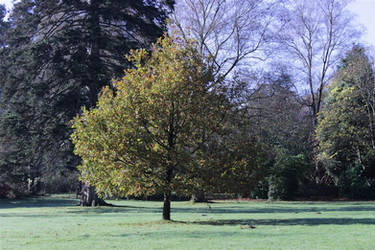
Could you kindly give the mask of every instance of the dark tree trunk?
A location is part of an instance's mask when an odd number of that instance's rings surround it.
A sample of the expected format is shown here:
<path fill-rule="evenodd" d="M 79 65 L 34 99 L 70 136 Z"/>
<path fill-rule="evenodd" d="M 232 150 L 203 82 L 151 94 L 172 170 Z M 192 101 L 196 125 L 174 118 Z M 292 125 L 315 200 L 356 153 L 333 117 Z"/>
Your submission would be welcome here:
<path fill-rule="evenodd" d="M 90 85 L 90 95 L 91 107 L 94 107 L 96 105 L 98 94 L 100 90 L 105 84 L 101 76 L 103 75 L 102 68 L 103 68 L 100 51 L 101 48 L 100 45 L 103 41 L 100 34 L 101 34 L 100 19 L 99 13 L 101 0 L 91 0 L 90 5 L 88 19 L 88 30 L 90 38 L 89 39 L 90 45 L 89 49 L 88 74 L 88 81 Z"/>
<path fill-rule="evenodd" d="M 171 200 L 170 202 L 171 193 L 170 191 L 166 191 L 164 194 L 164 198 L 163 213 L 163 220 L 170 220 L 170 210 Z"/>
<path fill-rule="evenodd" d="M 100 74 L 102 73 L 101 70 L 102 66 L 100 56 L 100 32 L 101 34 L 99 11 L 100 0 L 89 0 L 90 6 L 88 12 L 87 26 L 89 35 L 89 42 L 88 46 L 89 50 L 88 67 L 88 79 L 90 95 L 90 106 L 93 107 L 96 105 L 97 100 L 99 91 L 102 85 Z M 89 185 L 85 183 L 82 184 L 80 204 L 82 206 L 104 206 L 109 205 L 102 199 L 98 197 L 95 191 L 95 187 Z"/>
<path fill-rule="evenodd" d="M 81 193 L 80 206 L 96 206 L 98 203 L 98 198 L 94 187 L 87 185 L 89 184 L 83 183 L 82 186 Z"/>
<path fill-rule="evenodd" d="M 80 202 L 79 206 L 111 206 L 110 204 L 106 203 L 103 199 L 99 198 L 95 191 L 95 187 L 88 185 L 87 183 L 83 183 L 82 185 Z"/>

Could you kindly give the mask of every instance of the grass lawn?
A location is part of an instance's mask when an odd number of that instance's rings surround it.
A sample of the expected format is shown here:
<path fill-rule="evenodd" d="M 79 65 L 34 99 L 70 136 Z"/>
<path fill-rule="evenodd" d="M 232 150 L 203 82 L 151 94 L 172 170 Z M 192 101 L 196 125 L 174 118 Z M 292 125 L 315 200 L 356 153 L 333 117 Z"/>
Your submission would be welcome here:
<path fill-rule="evenodd" d="M 172 202 L 172 222 L 162 222 L 161 217 L 162 202 L 138 201 L 109 201 L 119 207 L 80 208 L 74 205 L 79 202 L 68 196 L 52 196 L 50 197 L 11 201 L 0 200 L 0 249 L 143 249 L 375 249 L 375 202 L 244 202 L 216 202 L 210 204 L 211 208 L 206 204 L 192 204 L 188 202 Z"/>

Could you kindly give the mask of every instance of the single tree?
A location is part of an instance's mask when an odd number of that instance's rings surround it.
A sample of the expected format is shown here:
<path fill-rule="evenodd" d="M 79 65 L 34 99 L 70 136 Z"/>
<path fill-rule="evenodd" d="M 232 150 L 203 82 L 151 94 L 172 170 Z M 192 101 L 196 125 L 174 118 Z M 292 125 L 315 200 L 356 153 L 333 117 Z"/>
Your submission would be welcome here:
<path fill-rule="evenodd" d="M 371 177 L 375 177 L 374 160 L 375 151 L 374 144 L 374 135 L 373 131 L 374 123 L 374 113 L 373 109 L 374 103 L 374 70 L 363 48 L 355 46 L 347 55 L 341 64 L 330 87 L 321 112 L 319 115 L 319 124 L 316 131 L 316 136 L 319 143 L 319 158 L 323 163 L 328 173 L 334 180 L 337 185 L 341 175 L 350 168 L 359 167 L 365 176 Z"/>
<path fill-rule="evenodd" d="M 83 113 L 74 120 L 72 140 L 75 145 L 75 151 L 83 160 L 80 168 L 82 179 L 95 186 L 103 194 L 113 194 L 132 195 L 164 193 L 163 219 L 170 220 L 171 192 L 190 194 L 196 190 L 196 186 L 202 183 L 200 174 L 206 168 L 212 167 L 205 151 L 212 138 L 221 134 L 225 127 L 226 115 L 230 107 L 227 96 L 227 88 L 213 77 L 212 70 L 206 66 L 193 43 L 165 36 L 154 45 L 150 56 L 145 50 L 132 51 L 128 57 L 130 61 L 136 68 L 127 70 L 125 76 L 120 80 L 113 83 L 115 90 L 104 88 L 96 108 L 91 110 L 83 109 Z M 217 169 L 210 174 L 213 179 Z M 238 163 L 243 159 L 235 159 Z"/>
<path fill-rule="evenodd" d="M 284 58 L 288 58 L 288 63 L 295 66 L 295 71 L 297 75 L 296 79 L 300 79 L 299 88 L 308 92 L 309 98 L 303 101 L 310 108 L 314 127 L 317 123 L 317 115 L 321 108 L 324 87 L 325 89 L 341 56 L 347 48 L 351 46 L 359 34 L 358 29 L 354 29 L 352 23 L 353 18 L 346 9 L 348 1 L 334 0 L 319 0 L 315 1 L 303 0 L 296 1 L 287 1 L 281 5 L 278 24 L 274 26 L 276 28 L 274 37 L 276 41 L 287 54 L 280 53 Z"/>

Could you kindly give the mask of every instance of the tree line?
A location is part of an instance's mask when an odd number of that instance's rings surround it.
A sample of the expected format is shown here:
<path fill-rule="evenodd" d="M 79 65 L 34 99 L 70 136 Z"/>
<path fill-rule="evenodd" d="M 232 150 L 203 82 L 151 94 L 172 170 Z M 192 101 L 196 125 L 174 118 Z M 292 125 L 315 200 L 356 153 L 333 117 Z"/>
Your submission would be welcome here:
<path fill-rule="evenodd" d="M 208 194 L 223 193 L 255 198 L 286 199 L 325 197 L 371 198 L 375 195 L 374 138 L 374 66 L 366 48 L 358 43 L 359 33 L 347 8 L 347 2 L 335 0 L 300 1 L 218 0 L 139 1 L 42 1 L 24 0 L 15 4 L 8 18 L 4 7 L 0 7 L 0 73 L 1 79 L 0 118 L 0 196 L 9 198 L 46 192 L 68 192 L 76 189 L 79 177 L 91 195 L 123 197 L 146 197 L 154 195 L 164 197 L 163 219 L 170 219 L 170 202 L 172 195 L 195 197 L 198 201 Z M 93 197 L 86 204 L 92 204 Z"/>

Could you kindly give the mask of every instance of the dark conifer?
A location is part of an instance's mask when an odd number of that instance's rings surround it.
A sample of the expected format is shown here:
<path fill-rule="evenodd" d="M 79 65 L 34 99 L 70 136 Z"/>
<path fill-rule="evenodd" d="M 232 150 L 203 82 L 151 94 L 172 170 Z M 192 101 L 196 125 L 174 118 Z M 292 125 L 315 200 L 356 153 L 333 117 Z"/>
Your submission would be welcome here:
<path fill-rule="evenodd" d="M 70 130 L 70 120 L 79 113 L 82 106 L 94 107 L 102 87 L 111 83 L 111 79 L 121 76 L 126 65 L 125 55 L 132 49 L 142 47 L 146 48 L 166 30 L 166 20 L 168 13 L 173 7 L 173 1 L 105 0 L 42 0 L 38 1 L 24 0 L 15 5 L 9 20 L 10 26 L 5 37 L 7 48 L 1 61 L 5 62 L 0 73 L 2 77 L 1 114 L 0 131 L 1 135 L 0 146 L 1 169 L 13 169 L 17 166 L 21 169 L 29 169 L 23 179 L 35 186 L 42 179 L 54 179 L 58 176 L 71 175 L 80 160 L 72 154 L 72 146 L 69 138 Z M 8 159 L 14 159 L 13 164 L 8 163 Z"/>

